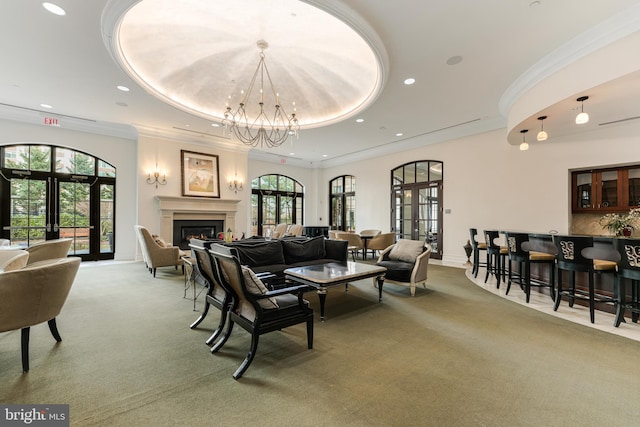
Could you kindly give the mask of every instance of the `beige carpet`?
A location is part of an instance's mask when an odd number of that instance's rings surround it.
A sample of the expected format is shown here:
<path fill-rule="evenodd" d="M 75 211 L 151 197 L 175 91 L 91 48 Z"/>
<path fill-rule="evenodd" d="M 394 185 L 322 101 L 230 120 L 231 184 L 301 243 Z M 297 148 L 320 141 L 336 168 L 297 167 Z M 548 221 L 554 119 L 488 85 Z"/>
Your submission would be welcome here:
<path fill-rule="evenodd" d="M 264 426 L 633 426 L 640 420 L 640 378 L 637 373 L 638 342 L 565 321 L 503 299 L 470 283 L 462 269 L 431 265 L 428 290 L 418 289 L 414 298 L 409 297 L 408 289 L 387 283 L 381 305 L 370 280 L 355 282 L 346 294 L 343 288 L 332 289 L 327 297 L 326 322 L 316 320 L 314 350 L 307 350 L 304 325 L 262 336 L 255 361 L 240 382 L 231 379 L 249 347 L 249 335 L 238 327 L 220 354 L 210 355 L 204 341 L 220 317 L 214 308 L 198 331 L 187 327 L 197 316 L 190 301 L 183 298 L 183 277 L 172 269 L 160 269 L 154 280 L 140 262 L 99 266 L 84 264 L 58 323 L 63 342 L 56 345 L 45 324 L 31 329 L 31 372 L 21 374 L 19 331 L 0 334 L 0 403 L 69 403 L 72 426 L 235 426 L 248 423 Z M 310 293 L 307 297 L 317 310 L 317 295 Z"/>

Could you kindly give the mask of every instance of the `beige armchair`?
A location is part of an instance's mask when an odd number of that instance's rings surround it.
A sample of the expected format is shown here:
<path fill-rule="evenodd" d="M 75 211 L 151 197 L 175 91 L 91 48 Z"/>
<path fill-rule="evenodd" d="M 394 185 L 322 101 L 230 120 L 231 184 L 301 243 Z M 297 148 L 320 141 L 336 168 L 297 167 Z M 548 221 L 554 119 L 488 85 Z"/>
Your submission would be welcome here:
<path fill-rule="evenodd" d="M 336 234 L 336 240 L 345 240 L 349 242 L 347 247 L 348 253 L 349 251 L 352 255 L 354 263 L 356 259 L 356 255 L 359 251 L 364 250 L 364 244 L 359 234 L 341 231 L 337 231 Z"/>
<path fill-rule="evenodd" d="M 289 224 L 281 223 L 275 227 L 275 228 L 271 236 L 271 237 L 275 239 L 283 237 L 287 231 Z"/>
<path fill-rule="evenodd" d="M 378 234 L 369 240 L 366 247 L 367 251 L 371 250 L 374 257 L 377 251 L 381 251 L 384 250 L 395 243 L 396 236 L 396 232 L 391 232 L 387 233 Z"/>
<path fill-rule="evenodd" d="M 363 230 L 358 234 L 361 236 L 365 236 L 369 237 L 370 236 L 372 237 L 381 234 L 381 230 L 373 229 L 366 229 L 368 230 Z"/>
<path fill-rule="evenodd" d="M 77 273 L 81 260 L 77 257 L 69 257 L 43 261 L 34 266 L 28 266 L 22 269 L 0 273 L 0 332 L 4 332 L 21 329 L 22 364 L 24 373 L 29 370 L 29 341 L 30 327 L 47 321 L 49 328 L 56 341 L 60 342 L 61 338 L 57 329 L 56 320 L 66 300 Z"/>
<path fill-rule="evenodd" d="M 176 246 L 167 247 L 155 240 L 148 229 L 137 224 L 135 228 L 141 247 L 143 258 L 154 277 L 156 276 L 156 271 L 157 267 L 174 266 L 177 270 L 177 266 L 185 266 L 181 257 L 188 255 Z"/>
<path fill-rule="evenodd" d="M 422 285 L 426 290 L 427 272 L 428 264 L 431 252 L 431 246 L 423 241 L 417 241 L 405 239 L 400 239 L 395 244 L 382 251 L 375 265 L 387 268 L 385 275 L 384 281 L 397 284 L 409 285 L 411 297 L 415 295 L 415 291 L 416 285 Z M 378 283 L 374 279 L 374 286 Z"/>
<path fill-rule="evenodd" d="M 29 252 L 22 250 L 0 250 L 0 272 L 6 272 L 21 269 L 26 266 L 29 258 Z"/>
<path fill-rule="evenodd" d="M 303 225 L 295 224 L 291 224 L 293 225 L 290 225 L 284 236 L 302 236 L 303 230 L 304 229 Z"/>
<path fill-rule="evenodd" d="M 68 255 L 72 242 L 72 238 L 63 238 L 59 239 L 54 239 L 35 244 L 25 249 L 29 253 L 29 257 L 27 265 L 46 260 L 64 258 Z"/>

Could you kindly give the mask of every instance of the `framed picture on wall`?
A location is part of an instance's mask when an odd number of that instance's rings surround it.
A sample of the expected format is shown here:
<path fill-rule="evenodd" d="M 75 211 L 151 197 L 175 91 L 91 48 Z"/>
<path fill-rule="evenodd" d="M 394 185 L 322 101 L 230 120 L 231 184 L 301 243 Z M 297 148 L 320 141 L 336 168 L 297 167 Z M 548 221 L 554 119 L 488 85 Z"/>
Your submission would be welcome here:
<path fill-rule="evenodd" d="M 219 172 L 219 161 L 217 155 L 193 152 L 181 150 L 181 163 L 182 195 L 187 196 L 220 198 Z"/>

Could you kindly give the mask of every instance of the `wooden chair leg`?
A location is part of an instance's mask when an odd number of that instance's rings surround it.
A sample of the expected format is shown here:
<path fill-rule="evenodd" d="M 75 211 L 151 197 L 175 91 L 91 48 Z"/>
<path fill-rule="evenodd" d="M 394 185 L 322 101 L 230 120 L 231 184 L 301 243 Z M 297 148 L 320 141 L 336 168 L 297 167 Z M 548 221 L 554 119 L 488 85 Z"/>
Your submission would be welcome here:
<path fill-rule="evenodd" d="M 221 339 L 210 349 L 211 353 L 215 353 L 221 348 L 222 348 L 230 336 L 233 328 L 234 322 L 230 319 L 226 330 L 223 334 Z"/>
<path fill-rule="evenodd" d="M 258 344 L 259 340 L 259 334 L 255 333 L 252 334 L 251 347 L 246 357 L 240 367 L 236 371 L 233 375 L 233 378 L 237 380 L 237 379 L 241 378 L 244 373 L 248 369 L 254 358 L 257 351 Z"/>
<path fill-rule="evenodd" d="M 57 329 L 56 319 L 54 318 L 48 321 L 48 325 L 52 335 L 57 342 L 61 342 L 62 340 Z"/>
<path fill-rule="evenodd" d="M 314 330 L 314 322 L 313 318 L 312 318 L 308 320 L 306 324 L 307 326 L 308 349 L 312 349 L 313 348 Z"/>
<path fill-rule="evenodd" d="M 204 319 L 208 313 L 209 307 L 210 309 L 210 304 L 208 300 L 205 298 L 205 302 L 203 310 L 199 317 L 190 325 L 190 329 L 193 329 L 197 327 Z"/>

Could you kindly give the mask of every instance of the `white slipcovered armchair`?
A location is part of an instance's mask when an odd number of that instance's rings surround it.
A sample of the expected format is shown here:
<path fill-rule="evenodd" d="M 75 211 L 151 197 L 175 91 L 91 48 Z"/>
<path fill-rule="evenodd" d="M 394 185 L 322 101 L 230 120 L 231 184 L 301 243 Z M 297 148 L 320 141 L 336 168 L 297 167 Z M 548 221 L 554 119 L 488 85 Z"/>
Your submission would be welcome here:
<path fill-rule="evenodd" d="M 148 229 L 137 224 L 135 228 L 141 247 L 143 258 L 150 272 L 155 276 L 157 267 L 173 266 L 177 269 L 177 266 L 185 266 L 182 257 L 188 254 L 181 250 L 176 246 L 165 246 L 163 242 L 156 240 L 151 234 Z"/>

